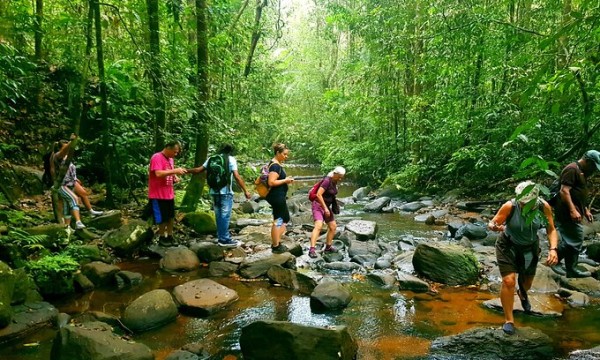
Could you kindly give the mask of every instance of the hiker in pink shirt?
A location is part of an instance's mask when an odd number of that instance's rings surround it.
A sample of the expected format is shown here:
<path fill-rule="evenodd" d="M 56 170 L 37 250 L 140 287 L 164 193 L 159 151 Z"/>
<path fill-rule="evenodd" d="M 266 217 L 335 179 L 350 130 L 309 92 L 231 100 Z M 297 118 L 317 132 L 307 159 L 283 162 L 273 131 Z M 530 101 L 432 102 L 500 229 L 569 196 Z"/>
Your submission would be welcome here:
<path fill-rule="evenodd" d="M 177 176 L 187 173 L 185 168 L 175 168 L 174 163 L 174 158 L 180 151 L 181 145 L 176 141 L 172 141 L 167 143 L 162 151 L 156 153 L 151 157 L 149 169 L 148 195 L 154 223 L 158 225 L 159 244 L 162 246 L 168 246 L 173 245 L 173 228 L 175 213 L 174 189 L 173 185 L 180 180 Z"/>

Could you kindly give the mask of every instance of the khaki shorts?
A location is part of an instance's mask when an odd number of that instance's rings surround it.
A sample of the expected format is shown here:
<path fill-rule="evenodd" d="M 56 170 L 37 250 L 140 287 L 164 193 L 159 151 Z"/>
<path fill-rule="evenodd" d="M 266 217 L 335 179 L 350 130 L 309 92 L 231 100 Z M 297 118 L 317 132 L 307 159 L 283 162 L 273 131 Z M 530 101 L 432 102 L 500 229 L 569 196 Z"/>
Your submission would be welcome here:
<path fill-rule="evenodd" d="M 536 271 L 540 253 L 539 240 L 528 246 L 520 246 L 512 243 L 506 234 L 502 233 L 500 237 L 497 240 L 495 245 L 497 261 L 500 272 L 503 277 L 511 273 L 534 276 Z M 526 258 L 531 256 L 530 261 Z M 527 253 L 531 253 L 528 257 Z"/>

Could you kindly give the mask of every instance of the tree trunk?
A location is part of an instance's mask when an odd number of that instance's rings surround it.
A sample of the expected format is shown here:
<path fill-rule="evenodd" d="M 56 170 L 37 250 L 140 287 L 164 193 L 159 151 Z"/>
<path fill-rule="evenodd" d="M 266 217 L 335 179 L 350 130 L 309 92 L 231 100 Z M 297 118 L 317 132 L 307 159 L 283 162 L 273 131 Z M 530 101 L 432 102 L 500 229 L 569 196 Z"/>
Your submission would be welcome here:
<path fill-rule="evenodd" d="M 196 167 L 201 165 L 206 159 L 208 152 L 208 141 L 209 139 L 207 129 L 208 116 L 207 105 L 209 100 L 208 85 L 208 40 L 207 9 L 206 0 L 196 0 L 196 17 L 197 27 L 196 31 L 197 39 L 197 89 L 198 105 L 196 119 L 196 146 L 194 164 Z M 182 211 L 194 211 L 202 194 L 204 184 L 204 178 L 199 174 L 195 174 L 192 178 L 186 190 L 181 206 Z"/>
<path fill-rule="evenodd" d="M 104 166 L 106 174 L 106 202 L 109 207 L 114 207 L 114 200 L 112 180 L 112 166 L 111 162 L 112 152 L 110 145 L 110 127 L 108 115 L 107 94 L 107 87 L 105 78 L 105 74 L 102 41 L 102 26 L 100 18 L 100 11 L 99 0 L 93 0 L 93 8 L 95 23 L 95 34 L 98 69 L 98 74 L 100 82 L 101 112 L 102 129 L 101 133 L 102 139 L 102 154 L 104 154 Z"/>
<path fill-rule="evenodd" d="M 43 11 L 43 0 L 36 0 L 35 2 L 36 6 L 35 13 L 36 11 L 34 24 L 35 34 L 34 38 L 35 54 L 35 58 L 38 63 L 42 60 L 42 41 L 43 35 L 42 31 Z"/>
<path fill-rule="evenodd" d="M 149 75 L 152 83 L 154 99 L 155 133 L 155 151 L 159 151 L 163 149 L 165 144 L 165 129 L 166 125 L 165 106 L 164 92 L 162 84 L 162 77 L 160 65 L 160 50 L 158 0 L 146 0 L 149 20 L 150 63 Z"/>
<path fill-rule="evenodd" d="M 255 15 L 255 21 L 251 41 L 251 43 L 244 71 L 244 76 L 246 77 L 250 74 L 252 61 L 253 61 L 253 56 L 261 34 L 260 23 L 261 18 L 263 9 L 267 6 L 268 3 L 267 0 L 257 0 L 257 3 Z"/>

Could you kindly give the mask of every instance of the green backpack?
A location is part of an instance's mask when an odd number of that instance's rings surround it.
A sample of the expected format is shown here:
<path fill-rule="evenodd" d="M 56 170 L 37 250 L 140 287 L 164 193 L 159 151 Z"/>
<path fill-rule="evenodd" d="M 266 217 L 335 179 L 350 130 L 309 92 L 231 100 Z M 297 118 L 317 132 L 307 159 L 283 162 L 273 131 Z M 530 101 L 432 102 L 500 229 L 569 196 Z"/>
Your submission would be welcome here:
<path fill-rule="evenodd" d="M 225 154 L 218 154 L 210 157 L 207 166 L 207 182 L 209 186 L 213 191 L 218 192 L 224 187 L 229 185 L 231 176 L 229 168 L 229 156 Z"/>

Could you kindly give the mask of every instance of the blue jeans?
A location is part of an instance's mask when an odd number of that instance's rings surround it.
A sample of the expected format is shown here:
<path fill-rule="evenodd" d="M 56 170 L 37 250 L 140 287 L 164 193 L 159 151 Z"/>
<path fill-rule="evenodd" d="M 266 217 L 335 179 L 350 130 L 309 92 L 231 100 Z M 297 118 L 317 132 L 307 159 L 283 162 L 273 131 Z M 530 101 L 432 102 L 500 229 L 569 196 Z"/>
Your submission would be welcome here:
<path fill-rule="evenodd" d="M 229 232 L 229 226 L 231 215 L 233 203 L 233 194 L 212 194 L 213 202 L 213 207 L 215 214 L 217 229 L 217 233 L 218 241 L 230 241 L 231 239 Z"/>

